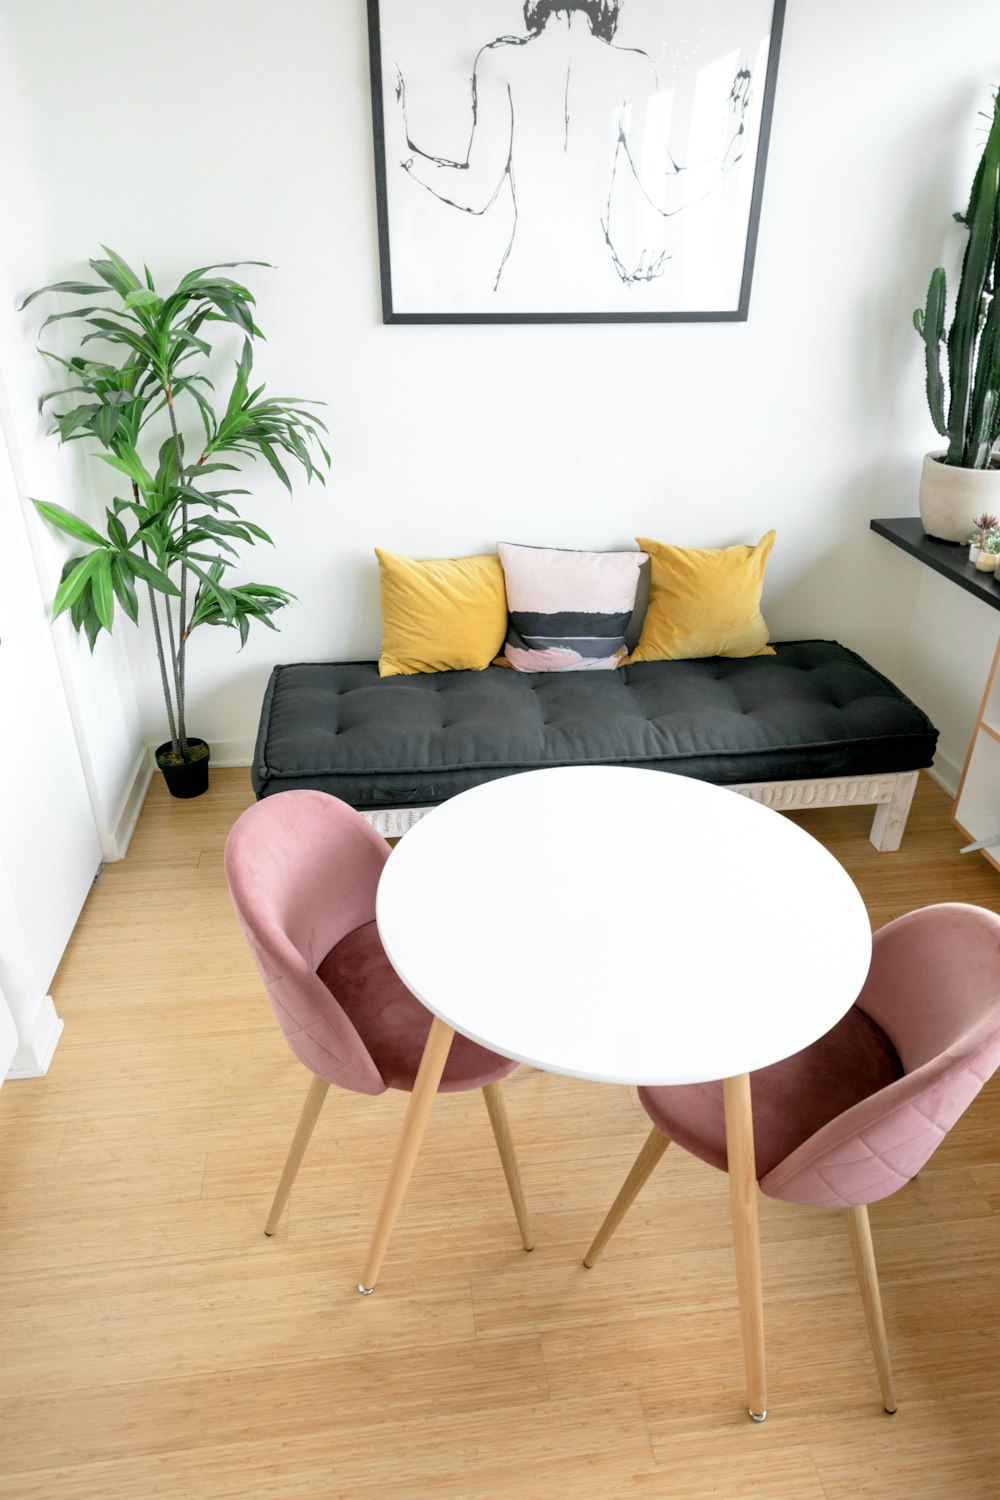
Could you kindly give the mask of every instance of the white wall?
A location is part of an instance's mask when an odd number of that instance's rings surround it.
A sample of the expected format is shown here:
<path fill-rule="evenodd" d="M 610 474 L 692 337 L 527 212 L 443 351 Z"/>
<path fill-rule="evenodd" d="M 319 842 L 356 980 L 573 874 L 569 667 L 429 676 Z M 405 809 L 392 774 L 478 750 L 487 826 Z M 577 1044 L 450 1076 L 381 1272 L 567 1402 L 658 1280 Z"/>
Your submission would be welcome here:
<path fill-rule="evenodd" d="M 89 511 L 96 504 L 89 487 L 89 468 L 78 444 L 62 448 L 47 434 L 48 420 L 38 416 L 37 397 L 60 382 L 35 351 L 40 318 L 18 315 L 17 304 L 46 278 L 50 267 L 64 265 L 66 233 L 60 199 L 35 152 L 30 109 L 31 74 L 20 58 L 17 23 L 31 6 L 0 11 L 0 195 L 6 228 L 0 239 L 0 441 L 6 491 L 8 463 L 16 492 L 4 497 L 4 546 L 23 548 L 19 580 L 23 589 L 27 573 L 39 610 L 53 596 L 67 552 L 62 542 L 39 520 L 30 503 L 31 496 Z M 62 690 L 63 704 L 47 703 L 47 710 L 63 719 L 75 743 L 105 859 L 119 858 L 134 820 L 144 738 L 124 640 L 107 639 L 92 659 L 85 640 L 74 633 L 67 618 L 57 621 L 47 641 L 30 639 L 39 693 Z M 50 682 L 48 658 L 54 650 L 60 672 Z"/>
<path fill-rule="evenodd" d="M 0 682 L 0 704 L 4 705 L 0 741 L 0 1074 L 10 1065 L 12 1076 L 34 1076 L 46 1070 L 62 1026 L 47 990 L 99 865 L 103 851 L 45 607 L 40 591 L 4 438 L 0 427 Z M 14 1022 L 16 1051 L 8 1053 L 10 1022 Z M 0 418 L 6 409 L 0 380 Z"/>
<path fill-rule="evenodd" d="M 11 1060 L 14 1056 L 18 1046 L 18 1035 L 13 1016 L 1 990 L 0 992 L 0 1087 Z"/>
<path fill-rule="evenodd" d="M 102 240 L 167 280 L 195 264 L 244 256 L 272 260 L 278 270 L 251 272 L 267 342 L 258 367 L 272 390 L 326 399 L 335 466 L 326 492 L 301 486 L 291 503 L 265 472 L 255 480 L 256 516 L 276 538 L 248 561 L 246 575 L 284 584 L 301 598 L 277 637 L 261 631 L 241 655 L 221 632 L 196 636 L 189 657 L 189 728 L 213 741 L 217 755 L 248 756 L 266 677 L 273 661 L 373 656 L 380 636 L 374 545 L 422 556 L 490 548 L 497 538 L 572 546 L 629 544 L 637 532 L 699 546 L 755 539 L 773 524 L 779 533 L 769 570 L 765 609 L 774 637 L 833 636 L 858 649 L 909 689 L 940 725 L 948 759 L 961 762 L 996 632 L 992 611 L 955 593 L 867 530 L 870 515 L 914 514 L 921 454 L 936 443 L 924 403 L 920 346 L 909 322 L 938 258 L 956 259 L 961 238 L 949 215 L 966 197 L 1000 53 L 994 0 L 952 0 L 943 26 L 939 0 L 788 0 L 749 321 L 744 324 L 460 327 L 380 325 L 365 4 L 351 0 L 179 0 L 138 8 L 124 0 L 14 0 L 4 11 L 9 67 L 18 84 L 26 163 L 19 191 L 35 199 L 40 231 L 14 268 L 17 293 L 76 271 Z M 152 672 L 141 685 L 143 738 L 163 737 Z M 24 451 L 24 483 L 37 493 L 46 461 L 34 441 Z M 20 429 L 45 375 L 24 363 Z M 14 224 L 23 203 L 6 204 Z"/>

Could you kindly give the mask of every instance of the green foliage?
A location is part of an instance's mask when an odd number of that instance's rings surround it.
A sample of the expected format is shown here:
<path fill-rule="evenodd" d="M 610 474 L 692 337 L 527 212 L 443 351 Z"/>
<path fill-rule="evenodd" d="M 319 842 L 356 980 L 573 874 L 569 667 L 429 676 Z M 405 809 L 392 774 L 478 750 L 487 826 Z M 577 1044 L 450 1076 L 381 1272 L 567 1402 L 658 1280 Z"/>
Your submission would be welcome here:
<path fill-rule="evenodd" d="M 914 325 L 924 341 L 928 403 L 936 430 L 949 441 L 944 462 L 957 467 L 984 469 L 990 466 L 993 451 L 1000 437 L 1000 299 L 995 295 L 1000 271 L 1000 91 L 994 98 L 988 136 L 975 174 L 967 213 L 954 215 L 968 234 L 951 325 L 945 338 L 944 330 L 947 295 L 945 272 L 940 266 L 932 273 L 925 308 L 914 311 Z M 945 410 L 941 349 L 946 347 L 948 404 Z"/>
<path fill-rule="evenodd" d="M 68 383 L 41 396 L 39 408 L 51 410 L 53 432 L 63 442 L 85 439 L 94 442 L 122 492 L 113 496 L 105 514 L 105 535 L 60 505 L 35 500 L 36 508 L 52 525 L 88 550 L 67 560 L 53 603 L 53 617 L 68 610 L 74 628 L 85 633 L 92 650 L 102 630 L 112 631 L 117 609 L 137 624 L 141 585 L 151 612 L 171 741 L 186 754 L 185 677 L 187 640 L 200 624 L 235 628 L 244 644 L 253 620 L 275 630 L 273 615 L 294 597 L 276 586 L 228 581 L 239 547 L 272 540 L 263 529 L 242 516 L 233 498 L 250 492 L 209 477 L 235 473 L 263 458 L 291 494 L 290 464 L 322 483 L 331 459 L 319 434 L 327 429 L 311 409 L 320 403 L 295 398 L 266 398 L 263 385 L 252 386 L 253 341 L 263 336 L 253 317 L 254 297 L 243 283 L 220 273 L 266 262 L 234 262 L 201 267 L 182 277 L 173 291 L 161 296 L 147 268 L 142 281 L 117 253 L 103 246 L 105 257 L 88 262 L 97 282 L 65 281 L 32 292 L 21 308 L 52 292 L 88 299 L 85 306 L 49 315 L 41 326 L 72 319 L 80 323 L 79 351 L 70 358 L 40 351 L 62 368 Z M 205 371 L 213 352 L 208 324 L 234 325 L 243 335 L 242 351 L 224 407 Z M 178 405 L 199 430 L 198 459 L 190 463 Z M 83 350 L 95 341 L 103 349 L 101 359 Z"/>

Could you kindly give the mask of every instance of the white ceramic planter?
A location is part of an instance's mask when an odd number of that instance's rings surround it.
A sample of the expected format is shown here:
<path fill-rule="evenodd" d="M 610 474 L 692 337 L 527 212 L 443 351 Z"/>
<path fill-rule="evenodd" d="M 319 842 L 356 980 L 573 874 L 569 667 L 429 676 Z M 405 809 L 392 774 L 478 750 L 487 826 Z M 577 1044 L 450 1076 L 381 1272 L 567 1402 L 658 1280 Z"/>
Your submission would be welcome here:
<path fill-rule="evenodd" d="M 985 511 L 1000 515 L 1000 468 L 981 470 L 956 467 L 940 463 L 941 453 L 925 455 L 921 472 L 919 495 L 920 516 L 926 534 L 939 539 L 966 544 L 975 529 L 973 520 Z"/>

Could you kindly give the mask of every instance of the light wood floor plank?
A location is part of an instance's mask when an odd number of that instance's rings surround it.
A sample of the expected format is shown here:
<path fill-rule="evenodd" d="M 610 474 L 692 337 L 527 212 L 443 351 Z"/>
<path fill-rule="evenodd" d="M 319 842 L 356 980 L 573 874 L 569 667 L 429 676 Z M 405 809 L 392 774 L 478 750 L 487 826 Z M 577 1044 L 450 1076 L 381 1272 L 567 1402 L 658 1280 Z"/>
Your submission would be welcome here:
<path fill-rule="evenodd" d="M 599 1500 L 629 1493 L 632 1476 L 655 1469 L 641 1401 L 632 1392 L 605 1399 L 544 1402 L 520 1408 L 491 1408 L 414 1417 L 379 1408 L 363 1423 L 332 1421 L 326 1429 L 262 1442 L 253 1437 L 226 1447 L 202 1446 L 118 1461 L 16 1473 L 0 1481 L 0 1500 L 94 1500 L 94 1496 L 156 1496 L 158 1500 L 280 1500 L 348 1500 L 392 1496 L 407 1500 L 516 1500 L 527 1495 L 564 1494 L 567 1465 L 578 1466 L 588 1486 L 580 1492 Z M 654 1484 L 645 1494 L 660 1493 Z"/>
<path fill-rule="evenodd" d="M 133 1382 L 120 1388 L 118 1405 L 111 1404 L 106 1389 L 75 1391 L 69 1411 L 62 1392 L 43 1397 L 15 1399 L 0 1409 L 0 1427 L 5 1431 L 4 1460 L 8 1469 L 26 1471 L 232 1444 L 244 1441 L 249 1433 L 260 1443 L 364 1425 L 378 1411 L 389 1407 L 399 1423 L 422 1414 L 435 1417 L 532 1405 L 549 1399 L 548 1383 L 539 1340 L 466 1340 L 443 1345 L 435 1341 L 409 1347 L 402 1359 L 399 1350 L 385 1349 L 361 1355 L 311 1358 L 295 1363 L 278 1360 L 233 1371 Z M 288 1355 L 307 1353 L 291 1345 Z"/>

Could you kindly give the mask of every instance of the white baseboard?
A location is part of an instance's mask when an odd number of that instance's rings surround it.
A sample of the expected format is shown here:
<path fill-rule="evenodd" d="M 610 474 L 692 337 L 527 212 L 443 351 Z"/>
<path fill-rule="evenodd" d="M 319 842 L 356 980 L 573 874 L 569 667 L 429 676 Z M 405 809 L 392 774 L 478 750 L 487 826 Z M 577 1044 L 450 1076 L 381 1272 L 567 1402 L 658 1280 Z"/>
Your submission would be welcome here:
<path fill-rule="evenodd" d="M 952 798 L 956 797 L 961 776 L 961 768 L 957 767 L 939 754 L 927 772 Z"/>
<path fill-rule="evenodd" d="M 112 831 L 112 835 L 117 851 L 113 858 L 121 859 L 125 856 L 147 793 L 154 768 L 152 752 L 148 747 L 143 747 L 136 761 L 119 816 Z"/>
<path fill-rule="evenodd" d="M 247 766 L 252 764 L 256 738 L 248 739 L 235 738 L 230 740 L 210 740 L 211 752 L 210 766 L 224 767 Z"/>
<path fill-rule="evenodd" d="M 31 1036 L 21 1040 L 5 1078 L 10 1080 L 39 1077 L 47 1072 L 65 1023 L 57 1016 L 51 996 L 45 995 L 37 1006 Z"/>

